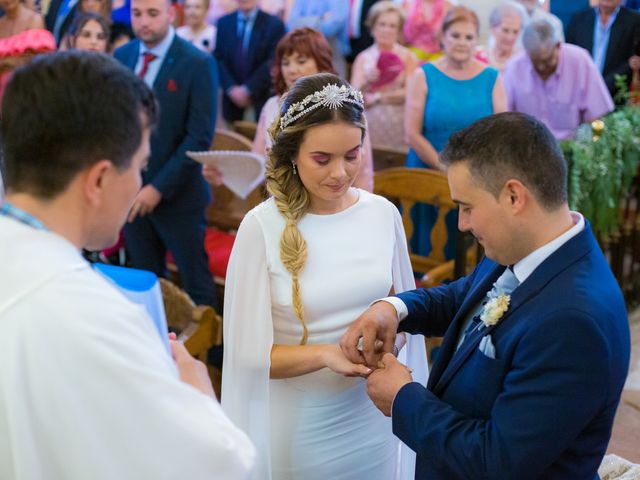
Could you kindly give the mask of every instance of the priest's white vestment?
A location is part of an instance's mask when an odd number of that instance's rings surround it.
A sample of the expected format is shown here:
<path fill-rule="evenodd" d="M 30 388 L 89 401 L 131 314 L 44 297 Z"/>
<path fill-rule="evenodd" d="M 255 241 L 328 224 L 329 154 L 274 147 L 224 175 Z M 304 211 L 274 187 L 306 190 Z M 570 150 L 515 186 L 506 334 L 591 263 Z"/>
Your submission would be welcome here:
<path fill-rule="evenodd" d="M 54 233 L 36 229 L 0 215 L 0 479 L 5 480 L 136 480 L 215 479 L 237 480 L 247 478 L 254 462 L 255 450 L 246 436 L 227 419 L 217 402 L 180 380 L 177 369 L 145 311 L 132 303 L 91 268 L 72 244 Z"/>

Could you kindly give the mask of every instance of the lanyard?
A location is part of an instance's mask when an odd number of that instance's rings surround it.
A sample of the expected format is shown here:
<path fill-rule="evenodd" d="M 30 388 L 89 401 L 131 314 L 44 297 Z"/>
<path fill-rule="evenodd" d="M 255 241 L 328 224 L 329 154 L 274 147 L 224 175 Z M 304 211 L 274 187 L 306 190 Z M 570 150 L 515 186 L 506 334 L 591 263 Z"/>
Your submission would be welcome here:
<path fill-rule="evenodd" d="M 24 224 L 32 227 L 38 230 L 42 230 L 47 231 L 49 230 L 43 223 L 32 215 L 6 202 L 0 206 L 0 214 L 7 217 L 12 218 Z"/>

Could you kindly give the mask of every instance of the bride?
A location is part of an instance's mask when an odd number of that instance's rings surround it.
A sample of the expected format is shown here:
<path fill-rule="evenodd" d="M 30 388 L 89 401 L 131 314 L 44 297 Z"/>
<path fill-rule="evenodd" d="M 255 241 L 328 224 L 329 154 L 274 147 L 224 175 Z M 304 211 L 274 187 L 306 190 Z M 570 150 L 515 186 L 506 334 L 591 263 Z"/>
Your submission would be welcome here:
<path fill-rule="evenodd" d="M 239 228 L 227 272 L 224 317 L 225 346 L 222 387 L 222 406 L 232 421 L 250 436 L 261 455 L 253 479 L 356 480 L 388 480 L 413 478 L 413 455 L 392 433 L 390 420 L 384 417 L 367 397 L 365 377 L 371 372 L 366 366 L 349 362 L 337 343 L 351 322 L 373 301 L 394 292 L 415 288 L 401 219 L 395 206 L 382 197 L 351 187 L 362 160 L 362 144 L 365 132 L 362 94 L 335 75 L 324 73 L 300 78 L 283 99 L 279 116 L 270 129 L 273 144 L 268 156 L 266 186 L 272 197 L 249 212 Z M 414 369 L 414 378 L 427 380 L 423 337 L 405 336 L 399 334 L 396 342 L 402 360 Z"/>

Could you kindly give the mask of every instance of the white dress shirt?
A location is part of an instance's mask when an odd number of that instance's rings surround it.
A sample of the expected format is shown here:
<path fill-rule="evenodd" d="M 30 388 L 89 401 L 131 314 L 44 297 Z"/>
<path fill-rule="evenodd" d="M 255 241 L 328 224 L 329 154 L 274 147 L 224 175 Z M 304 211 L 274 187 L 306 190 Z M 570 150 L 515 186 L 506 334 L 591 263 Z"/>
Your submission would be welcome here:
<path fill-rule="evenodd" d="M 145 83 L 152 89 L 163 62 L 174 39 L 175 35 L 175 31 L 173 27 L 169 27 L 169 31 L 162 41 L 152 48 L 147 48 L 143 42 L 140 42 L 140 49 L 137 63 L 134 70 L 137 75 L 143 69 L 143 54 L 147 52 L 154 54 L 156 57 L 153 61 L 149 62 L 147 71 L 144 78 Z"/>

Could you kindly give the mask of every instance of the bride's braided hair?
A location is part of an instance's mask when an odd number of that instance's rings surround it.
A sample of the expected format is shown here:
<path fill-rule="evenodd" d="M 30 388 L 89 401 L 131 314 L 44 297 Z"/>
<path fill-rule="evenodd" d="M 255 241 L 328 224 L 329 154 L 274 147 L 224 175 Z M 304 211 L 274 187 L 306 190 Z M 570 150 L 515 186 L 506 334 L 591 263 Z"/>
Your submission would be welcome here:
<path fill-rule="evenodd" d="M 292 278 L 292 302 L 294 311 L 304 329 L 300 345 L 307 344 L 308 331 L 305 319 L 299 277 L 305 265 L 307 256 L 307 244 L 297 226 L 298 222 L 308 210 L 310 201 L 309 194 L 299 177 L 294 171 L 292 163 L 296 161 L 306 131 L 311 127 L 337 121 L 352 124 L 361 128 L 364 136 L 366 125 L 362 108 L 352 103 L 343 103 L 341 107 L 335 109 L 322 107 L 309 112 L 282 129 L 280 127 L 280 118 L 292 104 L 302 101 L 305 97 L 323 89 L 328 84 L 344 85 L 349 87 L 348 83 L 333 74 L 323 73 L 299 79 L 285 96 L 280 106 L 278 117 L 270 127 L 269 134 L 272 140 L 272 146 L 267 152 L 266 178 L 265 183 L 269 194 L 273 197 L 277 207 L 286 220 L 286 224 L 280 239 L 280 258 Z"/>

